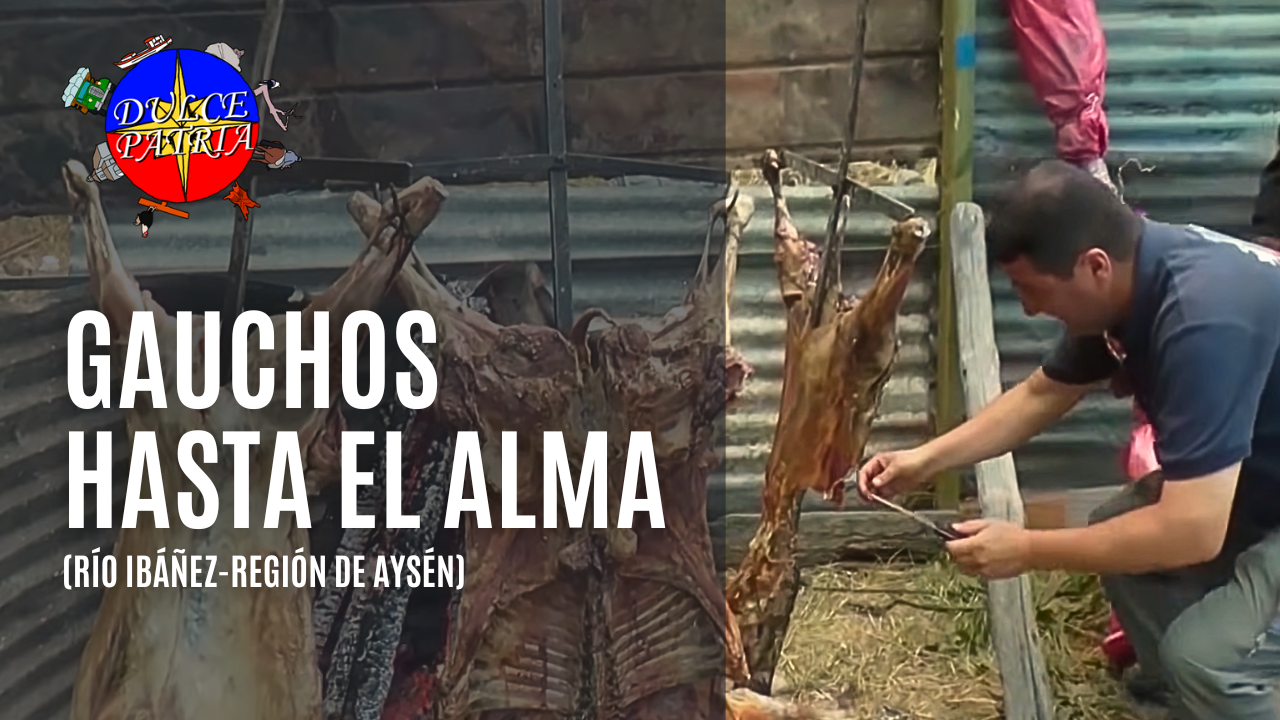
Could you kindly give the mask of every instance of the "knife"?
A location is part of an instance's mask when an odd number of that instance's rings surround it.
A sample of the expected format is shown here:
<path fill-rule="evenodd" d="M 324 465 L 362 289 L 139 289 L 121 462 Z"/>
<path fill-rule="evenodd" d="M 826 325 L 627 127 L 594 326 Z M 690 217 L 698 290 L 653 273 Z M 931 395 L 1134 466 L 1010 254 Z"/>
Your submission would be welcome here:
<path fill-rule="evenodd" d="M 967 538 L 968 535 L 958 532 L 952 526 L 942 527 L 920 514 L 907 509 L 879 495 L 871 494 L 872 499 L 885 506 L 916 521 L 930 530 L 945 542 Z"/>

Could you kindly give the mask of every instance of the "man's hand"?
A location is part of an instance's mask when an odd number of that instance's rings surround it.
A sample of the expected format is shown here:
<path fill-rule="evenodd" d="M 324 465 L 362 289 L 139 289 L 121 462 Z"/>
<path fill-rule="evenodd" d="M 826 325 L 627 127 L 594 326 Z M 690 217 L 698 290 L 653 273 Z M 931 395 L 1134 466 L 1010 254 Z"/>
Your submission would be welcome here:
<path fill-rule="evenodd" d="M 868 461 L 859 469 L 857 482 L 858 490 L 864 501 L 870 501 L 870 496 L 892 497 L 909 491 L 923 484 L 931 473 L 930 463 L 920 447 L 908 450 L 892 451 L 878 454 Z"/>
<path fill-rule="evenodd" d="M 946 543 L 946 547 L 959 567 L 966 573 L 983 577 L 990 580 L 1004 579 L 1018 576 L 1030 569 L 1030 556 L 1031 552 L 1030 531 L 1018 525 L 1001 520 L 980 519 L 955 524 L 953 528 L 967 538 Z"/>

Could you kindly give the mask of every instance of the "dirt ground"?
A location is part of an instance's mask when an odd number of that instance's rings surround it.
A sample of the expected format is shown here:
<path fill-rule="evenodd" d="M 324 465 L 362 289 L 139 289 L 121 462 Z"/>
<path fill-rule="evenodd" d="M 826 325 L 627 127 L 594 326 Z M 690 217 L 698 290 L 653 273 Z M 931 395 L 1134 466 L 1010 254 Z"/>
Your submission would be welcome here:
<path fill-rule="evenodd" d="M 992 720 L 1002 717 L 999 680 L 992 662 L 984 590 L 977 580 L 961 574 L 944 560 L 929 564 L 895 564 L 823 567 L 806 572 L 773 694 L 842 711 L 856 720 Z M 1061 720 L 1136 720 L 1119 695 L 1119 683 L 1109 676 L 1099 645 L 1110 612 L 1094 577 L 1042 573 L 1032 578 L 1042 644 Z"/>

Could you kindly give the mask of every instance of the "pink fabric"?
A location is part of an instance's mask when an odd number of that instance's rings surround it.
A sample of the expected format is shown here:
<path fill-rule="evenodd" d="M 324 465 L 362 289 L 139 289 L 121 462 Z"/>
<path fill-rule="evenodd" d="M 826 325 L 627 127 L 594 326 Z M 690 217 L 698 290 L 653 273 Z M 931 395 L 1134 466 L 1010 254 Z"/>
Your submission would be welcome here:
<path fill-rule="evenodd" d="M 1133 482 L 1159 468 L 1154 446 L 1155 438 L 1154 429 L 1135 401 L 1132 407 L 1133 423 L 1129 440 L 1122 449 L 1120 458 L 1122 468 L 1128 480 Z M 1110 663 L 1116 670 L 1120 671 L 1133 664 L 1136 660 L 1133 650 L 1118 619 L 1113 611 L 1110 618 L 1109 627 L 1101 646 L 1102 651 Z"/>
<path fill-rule="evenodd" d="M 1009 0 L 1009 10 L 1015 46 L 1026 78 L 1055 129 L 1057 154 L 1062 159 L 1075 164 L 1105 157 L 1108 148 L 1109 130 L 1103 107 L 1107 58 L 1105 38 L 1093 0 Z"/>
<path fill-rule="evenodd" d="M 1153 427 L 1135 402 L 1133 409 L 1133 424 L 1129 441 L 1122 451 L 1122 460 L 1125 473 L 1129 481 L 1135 481 L 1160 467 L 1155 455 L 1155 436 Z"/>

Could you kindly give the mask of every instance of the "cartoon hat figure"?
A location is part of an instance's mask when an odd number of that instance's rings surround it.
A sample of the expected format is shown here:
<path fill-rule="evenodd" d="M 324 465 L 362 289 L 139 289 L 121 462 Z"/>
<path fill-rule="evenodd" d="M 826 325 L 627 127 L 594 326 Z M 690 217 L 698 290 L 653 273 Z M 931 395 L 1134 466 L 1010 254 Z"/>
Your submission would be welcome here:
<path fill-rule="evenodd" d="M 226 43 L 214 43 L 207 47 L 205 52 L 216 56 L 228 63 L 239 72 L 241 71 L 240 63 L 240 59 L 244 52 L 243 50 L 233 49 Z"/>

